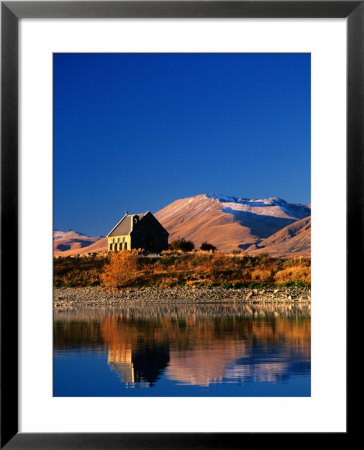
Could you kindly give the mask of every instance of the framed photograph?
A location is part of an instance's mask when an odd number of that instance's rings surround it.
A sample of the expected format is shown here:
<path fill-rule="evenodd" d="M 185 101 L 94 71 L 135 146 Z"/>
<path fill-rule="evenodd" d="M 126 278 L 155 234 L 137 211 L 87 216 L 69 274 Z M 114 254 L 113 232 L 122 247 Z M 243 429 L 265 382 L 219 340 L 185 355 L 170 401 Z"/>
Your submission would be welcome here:
<path fill-rule="evenodd" d="M 291 446 L 299 434 L 303 442 L 334 434 L 336 439 L 348 439 L 347 382 L 347 301 L 364 265 L 352 256 L 362 250 L 363 140 L 363 34 L 364 8 L 362 2 L 243 2 L 151 2 L 9 2 L 1 2 L 2 102 L 1 180 L 2 198 L 1 247 L 1 446 L 7 448 L 189 448 L 261 447 L 284 437 Z"/>

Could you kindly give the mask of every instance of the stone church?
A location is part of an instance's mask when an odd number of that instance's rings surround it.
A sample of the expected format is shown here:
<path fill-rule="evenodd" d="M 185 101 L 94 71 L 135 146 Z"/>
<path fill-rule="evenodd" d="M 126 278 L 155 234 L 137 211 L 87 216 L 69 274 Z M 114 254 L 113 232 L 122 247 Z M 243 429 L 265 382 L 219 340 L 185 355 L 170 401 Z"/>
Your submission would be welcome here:
<path fill-rule="evenodd" d="M 107 236 L 108 242 L 108 251 L 115 251 L 137 249 L 142 249 L 151 252 L 160 252 L 168 249 L 168 236 L 169 234 L 165 229 L 153 215 L 149 210 L 148 212 L 139 214 L 129 214 L 126 212 L 122 219 L 118 223 L 110 232 Z"/>

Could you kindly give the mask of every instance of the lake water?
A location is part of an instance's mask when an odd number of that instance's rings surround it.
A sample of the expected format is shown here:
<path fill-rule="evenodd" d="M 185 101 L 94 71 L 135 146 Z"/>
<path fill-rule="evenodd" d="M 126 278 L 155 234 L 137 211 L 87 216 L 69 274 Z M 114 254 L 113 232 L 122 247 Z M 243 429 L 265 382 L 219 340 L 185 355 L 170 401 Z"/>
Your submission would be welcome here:
<path fill-rule="evenodd" d="M 88 308 L 70 311 L 54 311 L 54 396 L 84 397 L 135 396 L 310 396 L 311 387 L 310 336 L 310 305 L 246 305 L 234 303 L 166 304 L 150 304 L 146 302 L 119 308 Z"/>

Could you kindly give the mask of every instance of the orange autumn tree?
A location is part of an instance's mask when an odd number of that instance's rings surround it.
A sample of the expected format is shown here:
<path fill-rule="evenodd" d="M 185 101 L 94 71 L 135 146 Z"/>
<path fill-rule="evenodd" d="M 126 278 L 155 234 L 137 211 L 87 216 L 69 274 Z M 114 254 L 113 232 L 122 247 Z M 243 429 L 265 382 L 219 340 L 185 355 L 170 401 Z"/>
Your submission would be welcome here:
<path fill-rule="evenodd" d="M 138 267 L 137 260 L 137 255 L 135 249 L 130 251 L 122 251 L 112 254 L 109 262 L 104 266 L 104 270 L 101 276 L 101 283 L 106 287 L 113 289 L 129 286 L 132 284 L 136 277 Z"/>

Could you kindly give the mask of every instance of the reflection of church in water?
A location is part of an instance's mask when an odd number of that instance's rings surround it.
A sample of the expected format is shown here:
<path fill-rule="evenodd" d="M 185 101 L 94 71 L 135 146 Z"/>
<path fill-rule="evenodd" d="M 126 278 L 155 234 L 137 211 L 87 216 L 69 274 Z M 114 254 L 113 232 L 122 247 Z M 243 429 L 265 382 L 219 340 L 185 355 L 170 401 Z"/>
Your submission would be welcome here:
<path fill-rule="evenodd" d="M 145 348 L 132 348 L 132 345 L 118 345 L 109 347 L 108 358 L 108 363 L 112 368 L 121 378 L 127 387 L 135 387 L 137 382 L 141 386 L 152 386 L 159 378 L 163 371 L 167 367 L 170 358 L 168 345 L 154 345 L 154 343 Z"/>

